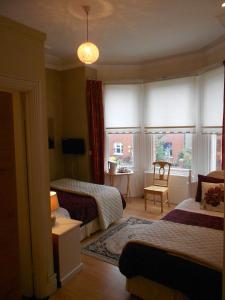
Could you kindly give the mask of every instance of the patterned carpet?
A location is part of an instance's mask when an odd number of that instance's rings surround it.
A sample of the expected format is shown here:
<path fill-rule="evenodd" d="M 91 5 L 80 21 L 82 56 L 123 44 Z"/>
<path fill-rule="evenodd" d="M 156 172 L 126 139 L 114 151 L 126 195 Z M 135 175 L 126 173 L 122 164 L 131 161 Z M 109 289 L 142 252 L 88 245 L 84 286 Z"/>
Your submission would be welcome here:
<path fill-rule="evenodd" d="M 105 261 L 114 265 L 118 265 L 119 258 L 122 250 L 125 244 L 130 240 L 137 238 L 135 231 L 141 227 L 146 224 L 150 224 L 153 222 L 147 220 L 135 218 L 136 217 L 130 217 L 123 220 L 119 223 L 111 227 L 107 230 L 99 235 L 95 238 L 87 242 L 82 243 L 82 253 L 88 255 L 92 256 L 101 260 Z"/>

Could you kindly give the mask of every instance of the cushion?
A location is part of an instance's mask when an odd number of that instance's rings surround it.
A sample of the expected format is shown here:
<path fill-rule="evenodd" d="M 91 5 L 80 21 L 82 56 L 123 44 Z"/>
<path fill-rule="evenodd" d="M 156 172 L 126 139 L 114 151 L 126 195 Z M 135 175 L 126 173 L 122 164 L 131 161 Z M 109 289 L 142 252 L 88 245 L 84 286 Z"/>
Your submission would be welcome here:
<path fill-rule="evenodd" d="M 224 212 L 224 183 L 214 183 L 202 182 L 202 192 L 201 209 L 204 209 L 212 211 Z"/>
<path fill-rule="evenodd" d="M 200 175 L 198 175 L 198 183 L 196 195 L 195 199 L 197 202 L 201 202 L 202 194 L 202 182 L 220 183 L 224 183 L 224 179 L 220 179 L 208 176 Z"/>

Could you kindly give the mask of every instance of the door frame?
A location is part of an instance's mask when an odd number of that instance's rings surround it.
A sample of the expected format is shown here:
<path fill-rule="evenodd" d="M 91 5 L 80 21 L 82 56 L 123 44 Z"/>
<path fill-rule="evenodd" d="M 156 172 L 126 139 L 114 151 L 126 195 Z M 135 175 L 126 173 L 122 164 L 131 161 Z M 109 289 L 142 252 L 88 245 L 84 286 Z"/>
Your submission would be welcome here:
<path fill-rule="evenodd" d="M 26 135 L 27 143 L 26 147 L 27 155 L 28 181 L 28 197 L 30 211 L 30 215 L 23 216 L 30 219 L 31 244 L 33 280 L 34 286 L 34 296 L 41 299 L 50 295 L 56 290 L 56 274 L 54 273 L 51 228 L 49 193 L 49 170 L 47 146 L 47 123 L 46 108 L 44 100 L 44 88 L 40 81 L 30 81 L 7 77 L 0 74 L 0 89 L 5 90 L 9 90 L 12 92 L 21 92 L 26 94 L 25 101 Z"/>

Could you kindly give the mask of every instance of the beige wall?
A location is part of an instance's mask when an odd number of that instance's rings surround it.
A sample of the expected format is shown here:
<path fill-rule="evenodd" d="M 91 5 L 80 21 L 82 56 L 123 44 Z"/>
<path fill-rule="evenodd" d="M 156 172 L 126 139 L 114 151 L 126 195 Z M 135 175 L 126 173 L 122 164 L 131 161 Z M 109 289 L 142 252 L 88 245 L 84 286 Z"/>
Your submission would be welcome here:
<path fill-rule="evenodd" d="M 28 129 L 29 134 L 28 143 L 32 144 L 33 148 L 29 148 L 28 158 L 29 174 L 35 173 L 37 178 L 33 178 L 29 177 L 29 185 L 30 187 L 29 200 L 31 219 L 31 237 L 34 244 L 32 248 L 33 250 L 33 265 L 35 293 L 38 298 L 46 297 L 56 289 L 56 281 L 53 266 L 50 215 L 49 194 L 49 173 L 45 168 L 48 164 L 47 137 L 47 120 L 45 94 L 44 42 L 46 38 L 44 34 L 8 19 L 0 16 L 0 38 L 1 42 L 0 49 L 0 90 L 9 89 L 15 91 L 23 91 L 27 92 L 32 89 L 32 94 L 29 99 L 29 103 L 26 107 L 33 119 L 30 123 L 34 129 L 32 133 Z M 34 157 L 34 147 L 38 155 Z M 38 191 L 38 202 L 37 199 L 35 190 Z M 36 169 L 38 163 L 40 169 Z M 42 141 L 38 140 L 41 135 Z M 34 107 L 32 115 L 32 106 Z M 0 225 L 4 227 L 5 223 Z M 38 219 L 38 227 L 36 222 Z"/>
<path fill-rule="evenodd" d="M 46 69 L 46 93 L 47 101 L 48 121 L 50 121 L 50 127 L 53 127 L 54 139 L 55 145 L 54 149 L 49 149 L 49 155 L 50 177 L 52 180 L 64 177 L 70 177 L 86 181 L 91 181 L 91 169 L 89 151 L 89 137 L 87 113 L 86 98 L 86 79 L 96 79 L 97 75 L 96 70 L 88 67 L 83 66 L 72 69 L 63 71 L 59 71 L 51 69 Z M 83 138 L 85 141 L 85 148 L 86 150 L 84 155 L 63 155 L 61 148 L 61 138 Z"/>
<path fill-rule="evenodd" d="M 61 75 L 59 71 L 48 69 L 46 69 L 46 92 L 47 106 L 48 116 L 49 134 L 53 135 L 54 143 L 54 148 L 49 150 L 50 179 L 53 180 L 58 179 L 64 177 L 64 164 L 63 157 L 61 149 L 61 141 L 63 134 L 63 125 L 62 104 L 63 106 L 62 90 Z"/>
<path fill-rule="evenodd" d="M 0 57 L 0 73 L 5 75 L 12 76 L 12 75 L 17 78 L 33 80 L 39 80 L 44 86 L 44 49 L 43 45 L 45 37 L 45 35 L 39 32 L 5 18 L 0 15 L 0 34 L 1 38 Z"/>
<path fill-rule="evenodd" d="M 87 117 L 86 94 L 86 79 L 91 78 L 96 78 L 96 74 L 94 69 L 83 67 L 79 67 L 74 69 L 63 71 L 61 73 L 61 79 L 63 90 L 63 138 L 83 138 L 85 141 L 85 145 L 86 151 L 84 155 L 64 155 L 65 176 L 73 177 L 80 180 L 89 181 L 91 180 L 91 170 L 89 152 L 89 144 L 88 121 Z"/>

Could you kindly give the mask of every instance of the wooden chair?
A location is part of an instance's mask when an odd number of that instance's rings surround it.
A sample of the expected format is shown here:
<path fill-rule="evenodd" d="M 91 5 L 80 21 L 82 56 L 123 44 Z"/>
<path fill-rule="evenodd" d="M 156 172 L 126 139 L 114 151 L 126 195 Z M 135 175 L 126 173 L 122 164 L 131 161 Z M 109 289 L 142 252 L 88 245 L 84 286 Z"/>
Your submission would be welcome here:
<path fill-rule="evenodd" d="M 168 207 L 169 205 L 168 190 L 168 186 L 170 171 L 171 163 L 167 162 L 159 161 L 155 161 L 157 162 L 153 162 L 154 168 L 153 181 L 153 185 L 148 187 L 145 187 L 144 189 L 145 209 L 146 211 L 147 209 L 147 195 L 153 195 L 154 199 L 154 205 L 155 203 L 155 196 L 159 196 L 160 197 L 161 207 L 161 212 L 163 212 L 163 202 L 168 203 Z M 164 202 L 165 197 L 166 195 L 166 199 Z"/>

